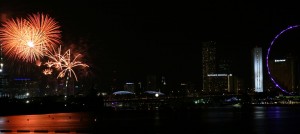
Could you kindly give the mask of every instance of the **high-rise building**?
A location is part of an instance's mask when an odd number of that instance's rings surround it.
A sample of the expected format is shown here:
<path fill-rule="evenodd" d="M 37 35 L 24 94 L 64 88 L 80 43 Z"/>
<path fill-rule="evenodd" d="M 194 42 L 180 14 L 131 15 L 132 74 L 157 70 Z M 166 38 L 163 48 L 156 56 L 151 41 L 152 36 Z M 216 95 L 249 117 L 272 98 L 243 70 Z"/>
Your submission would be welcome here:
<path fill-rule="evenodd" d="M 2 44 L 0 44 L 0 97 L 4 94 L 5 94 L 6 91 L 8 86 L 8 76 L 5 74 L 4 69 L 4 58 L 2 50 Z"/>
<path fill-rule="evenodd" d="M 215 84 L 213 85 L 214 89 L 214 90 L 210 92 L 215 93 L 233 93 L 233 79 L 232 74 L 209 74 L 206 76 L 210 77 L 210 81 Z"/>
<path fill-rule="evenodd" d="M 235 85 L 233 80 L 234 80 L 232 73 L 232 60 L 229 58 L 224 58 L 227 55 L 222 56 L 224 57 L 222 58 L 219 58 L 217 65 L 217 72 L 218 74 L 223 74 L 223 76 L 221 75 L 221 79 L 220 77 L 217 83 L 219 86 L 219 91 L 226 93 L 232 93 L 236 92 L 233 90 L 235 89 L 237 85 Z"/>
<path fill-rule="evenodd" d="M 214 88 L 213 78 L 208 76 L 208 74 L 214 74 L 216 71 L 216 45 L 215 47 L 216 42 L 212 41 L 207 41 L 209 42 L 203 42 L 202 45 L 202 71 L 203 87 L 202 91 L 206 93 L 216 90 L 215 86 Z"/>
<path fill-rule="evenodd" d="M 232 73 L 232 60 L 231 60 L 228 58 L 219 58 L 217 65 L 217 72 L 223 74 L 228 74 Z"/>
<path fill-rule="evenodd" d="M 3 55 L 2 48 L 2 44 L 0 44 L 0 74 L 3 74 L 4 72 L 4 68 Z"/>
<path fill-rule="evenodd" d="M 252 55 L 253 59 L 253 63 L 254 67 L 253 65 L 254 72 L 253 70 L 254 86 L 254 91 L 257 92 L 261 92 L 265 91 L 263 89 L 263 59 L 262 48 L 260 47 L 255 47 L 253 50 Z"/>

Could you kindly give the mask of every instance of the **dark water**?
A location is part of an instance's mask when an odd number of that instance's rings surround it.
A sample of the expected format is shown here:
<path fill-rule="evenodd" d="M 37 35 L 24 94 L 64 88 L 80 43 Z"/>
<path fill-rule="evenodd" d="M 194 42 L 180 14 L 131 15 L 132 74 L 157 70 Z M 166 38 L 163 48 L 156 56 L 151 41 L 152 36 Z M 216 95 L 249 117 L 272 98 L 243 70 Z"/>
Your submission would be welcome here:
<path fill-rule="evenodd" d="M 194 133 L 201 134 L 296 134 L 300 133 L 300 107 L 294 106 L 256 106 L 244 108 L 236 108 L 228 106 L 229 107 L 208 107 L 197 109 L 176 109 L 178 110 L 169 109 L 154 111 L 107 111 L 103 113 L 94 114 L 88 113 L 66 113 L 50 114 L 30 115 L 8 116 L 0 116 L 0 133 L 6 133 L 5 130 L 13 130 L 9 133 L 19 133 L 18 130 L 29 133 L 46 132 L 43 130 L 47 130 L 47 133 L 87 133 L 128 134 L 175 134 L 173 133 L 188 134 Z"/>
<path fill-rule="evenodd" d="M 109 133 L 122 133 L 124 132 L 129 133 L 158 134 L 169 134 L 178 133 L 191 134 L 195 133 L 200 134 L 279 134 L 288 133 L 286 134 L 300 133 L 300 107 L 290 106 L 287 107 L 283 106 L 253 106 L 245 108 L 223 107 L 212 107 L 190 110 L 192 109 L 170 110 L 160 111 L 152 113 L 142 112 L 129 112 L 131 111 L 116 113 L 112 113 L 107 117 L 103 119 L 105 123 L 101 125 L 104 130 L 110 130 Z M 110 129 L 112 125 L 114 129 Z"/>

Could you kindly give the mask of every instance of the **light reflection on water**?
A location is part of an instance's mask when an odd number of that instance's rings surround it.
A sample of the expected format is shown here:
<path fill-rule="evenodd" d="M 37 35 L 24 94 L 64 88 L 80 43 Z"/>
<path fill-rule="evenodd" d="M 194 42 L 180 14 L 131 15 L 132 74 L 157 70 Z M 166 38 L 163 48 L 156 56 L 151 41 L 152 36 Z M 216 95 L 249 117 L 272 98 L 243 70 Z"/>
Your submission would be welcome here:
<path fill-rule="evenodd" d="M 91 123 L 93 122 L 93 118 L 87 113 L 54 113 L 52 114 L 28 115 L 24 115 L 4 116 L 0 116 L 0 133 L 4 131 L 8 131 L 10 130 L 13 132 L 21 131 L 32 132 L 37 131 L 44 132 L 46 131 L 51 132 L 60 131 L 64 131 L 69 133 L 79 131 L 89 131 Z"/>

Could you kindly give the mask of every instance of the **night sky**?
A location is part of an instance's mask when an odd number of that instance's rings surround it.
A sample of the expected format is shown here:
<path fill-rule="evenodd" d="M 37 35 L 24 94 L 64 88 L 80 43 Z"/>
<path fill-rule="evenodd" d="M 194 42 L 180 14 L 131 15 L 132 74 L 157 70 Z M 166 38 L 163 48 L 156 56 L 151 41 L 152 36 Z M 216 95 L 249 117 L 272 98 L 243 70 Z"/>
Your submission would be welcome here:
<path fill-rule="evenodd" d="M 291 25 L 300 24 L 300 9 L 297 4 L 271 3 L 249 3 L 237 1 L 218 1 L 214 0 L 209 2 L 189 1 L 143 1 L 113 0 L 91 1 L 85 0 L 81 1 L 37 0 L 22 0 L 22 2 L 15 0 L 1 0 L 0 5 L 1 18 L 20 17 L 27 15 L 25 14 L 40 12 L 46 13 L 57 20 L 61 26 L 62 34 L 62 41 L 67 44 L 77 44 L 80 49 L 85 55 L 93 73 L 101 80 L 106 81 L 111 77 L 113 70 L 117 71 L 119 76 L 128 81 L 143 78 L 148 74 L 164 75 L 171 81 L 186 81 L 201 82 L 201 42 L 213 40 L 217 42 L 218 52 L 220 56 L 233 58 L 234 68 L 234 74 L 248 80 L 251 71 L 250 66 L 251 47 L 258 46 L 263 47 L 265 52 L 271 41 L 280 31 Z M 282 44 L 280 49 L 286 49 Z"/>

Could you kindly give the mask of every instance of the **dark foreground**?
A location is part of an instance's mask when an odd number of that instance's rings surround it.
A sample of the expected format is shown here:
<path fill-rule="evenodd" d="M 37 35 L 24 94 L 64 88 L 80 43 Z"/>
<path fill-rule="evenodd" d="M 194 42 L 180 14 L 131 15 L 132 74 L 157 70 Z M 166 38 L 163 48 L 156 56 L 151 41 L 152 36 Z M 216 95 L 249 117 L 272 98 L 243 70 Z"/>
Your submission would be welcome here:
<path fill-rule="evenodd" d="M 60 113 L 45 114 L 0 116 L 0 133 L 5 133 L 5 131 L 12 130 L 10 133 L 16 132 L 17 133 L 25 132 L 30 133 L 82 133 L 129 134 L 166 134 L 183 133 L 188 134 L 192 133 L 211 134 L 222 134 L 226 133 L 235 134 L 283 134 L 281 133 L 295 134 L 300 132 L 299 122 L 300 120 L 300 106 L 258 106 L 236 107 L 229 106 L 213 107 L 203 107 L 195 109 L 186 109 L 188 108 L 176 109 L 140 110 L 118 110 L 106 109 L 100 112 L 82 112 Z"/>
<path fill-rule="evenodd" d="M 110 133 L 132 133 L 139 134 L 137 133 L 150 134 L 168 134 L 181 133 L 189 134 L 193 133 L 208 134 L 222 134 L 226 133 L 233 134 L 278 134 L 287 133 L 291 134 L 296 133 L 300 133 L 299 120 L 300 122 L 300 107 L 290 106 L 256 106 L 237 108 L 229 106 L 225 106 L 221 107 L 206 107 L 199 109 L 183 109 L 176 111 L 169 110 L 148 112 L 128 111 L 121 111 L 110 113 L 104 117 L 103 121 L 99 124 L 100 131 L 107 131 Z"/>

